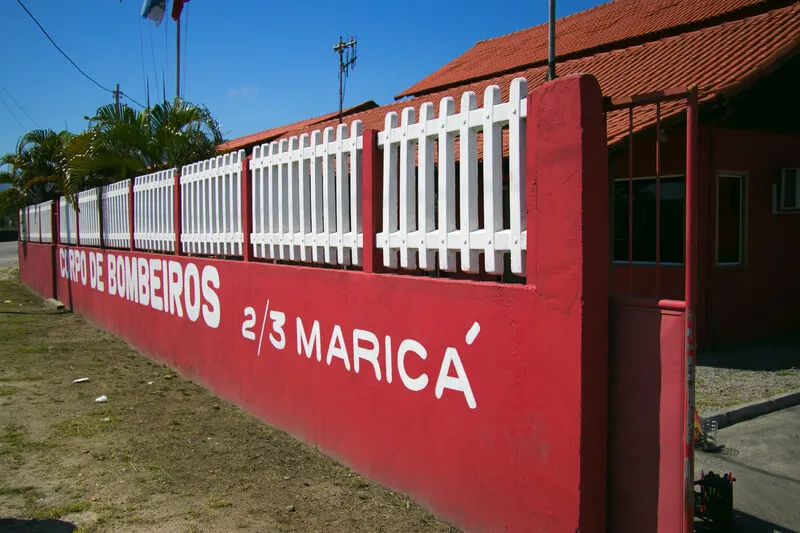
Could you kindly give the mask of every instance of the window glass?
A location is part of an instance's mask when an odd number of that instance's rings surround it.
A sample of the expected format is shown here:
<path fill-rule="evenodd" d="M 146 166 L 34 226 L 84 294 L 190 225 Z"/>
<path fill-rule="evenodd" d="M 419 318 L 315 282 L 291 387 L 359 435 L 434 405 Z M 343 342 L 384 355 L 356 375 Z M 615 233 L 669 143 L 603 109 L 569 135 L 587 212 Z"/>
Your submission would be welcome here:
<path fill-rule="evenodd" d="M 741 176 L 719 176 L 717 190 L 717 262 L 721 264 L 736 264 L 742 262 L 743 224 L 743 181 Z"/>
<path fill-rule="evenodd" d="M 682 263 L 684 250 L 685 194 L 685 183 L 683 177 L 670 177 L 660 179 L 660 262 L 665 263 Z M 633 262 L 656 262 L 656 178 L 633 179 Z M 628 261 L 629 211 L 629 180 L 617 180 L 614 186 L 614 244 L 613 257 L 615 261 Z"/>

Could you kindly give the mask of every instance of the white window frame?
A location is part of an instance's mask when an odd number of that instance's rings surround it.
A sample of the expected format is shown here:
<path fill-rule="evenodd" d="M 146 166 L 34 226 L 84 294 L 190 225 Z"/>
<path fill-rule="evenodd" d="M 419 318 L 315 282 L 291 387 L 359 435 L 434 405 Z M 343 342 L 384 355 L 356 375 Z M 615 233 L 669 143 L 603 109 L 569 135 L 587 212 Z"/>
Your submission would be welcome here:
<path fill-rule="evenodd" d="M 715 196 L 715 265 L 725 267 L 744 266 L 746 261 L 746 234 L 748 210 L 747 196 L 748 176 L 746 172 L 737 172 L 719 171 L 716 173 Z M 739 260 L 735 262 L 720 262 L 719 259 L 719 186 L 720 178 L 738 178 L 740 181 L 740 207 L 739 236 Z"/>
<path fill-rule="evenodd" d="M 658 263 L 654 261 L 639 261 L 617 260 L 613 260 L 612 263 L 618 265 L 636 265 L 653 266 L 680 267 L 684 267 L 684 262 L 666 262 L 662 261 Z M 657 176 L 659 180 L 668 179 L 680 178 L 684 179 L 684 189 L 685 187 L 686 174 L 666 174 Z M 656 181 L 656 175 L 644 176 L 633 177 L 631 181 L 648 180 Z M 614 183 L 619 182 L 626 182 L 630 181 L 629 178 L 614 178 Z M 614 229 L 612 225 L 612 243 L 613 241 L 613 233 Z M 613 258 L 613 247 L 611 253 Z M 685 234 L 684 236 L 684 243 L 685 241 Z"/>

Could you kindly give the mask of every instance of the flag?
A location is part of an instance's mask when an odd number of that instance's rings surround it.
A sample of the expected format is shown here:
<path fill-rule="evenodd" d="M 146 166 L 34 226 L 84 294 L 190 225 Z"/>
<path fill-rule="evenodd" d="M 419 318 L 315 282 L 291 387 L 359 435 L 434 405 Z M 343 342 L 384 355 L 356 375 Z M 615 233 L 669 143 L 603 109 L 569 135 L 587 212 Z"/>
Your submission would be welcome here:
<path fill-rule="evenodd" d="M 162 22 L 166 9 L 166 0 L 144 0 L 141 12 L 141 16 L 153 20 L 158 25 Z"/>
<path fill-rule="evenodd" d="M 171 16 L 172 16 L 173 20 L 178 21 L 180 17 L 184 4 L 190 0 L 173 0 L 173 4 Z"/>

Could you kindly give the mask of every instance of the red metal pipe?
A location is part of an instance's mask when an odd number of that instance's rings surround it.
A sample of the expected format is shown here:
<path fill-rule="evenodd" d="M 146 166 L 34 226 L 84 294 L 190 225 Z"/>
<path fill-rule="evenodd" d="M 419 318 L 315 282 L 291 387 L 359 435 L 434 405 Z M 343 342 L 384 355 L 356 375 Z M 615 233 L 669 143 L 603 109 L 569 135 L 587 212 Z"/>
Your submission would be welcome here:
<path fill-rule="evenodd" d="M 681 100 L 689 97 L 691 91 L 685 87 L 675 87 L 670 89 L 626 97 L 620 97 L 606 100 L 606 111 L 611 111 L 641 106 L 661 102 L 676 100 Z"/>
<path fill-rule="evenodd" d="M 634 151 L 633 132 L 633 108 L 629 108 L 629 132 L 628 137 L 629 141 L 628 152 L 628 284 L 629 294 L 633 295 L 633 183 L 634 161 L 633 155 Z"/>
<path fill-rule="evenodd" d="M 243 240 L 242 252 L 244 261 L 249 262 L 253 261 L 253 248 L 251 242 L 251 235 L 253 227 L 253 210 L 252 187 L 252 178 L 249 169 L 249 165 L 253 155 L 249 155 L 242 160 L 241 199 L 242 204 L 241 208 Z"/>
<path fill-rule="evenodd" d="M 661 231 L 660 186 L 661 159 L 660 148 L 660 103 L 656 103 L 656 135 L 655 156 L 656 178 L 656 249 L 655 253 L 656 263 L 655 274 L 656 278 L 655 289 L 655 295 L 657 299 L 660 298 L 660 272 L 661 274 L 660 261 Z"/>
<path fill-rule="evenodd" d="M 129 247 L 130 251 L 135 251 L 136 247 L 135 246 L 134 234 L 135 230 L 134 201 L 134 179 L 129 180 L 128 193 L 128 208 L 129 230 Z"/>
<path fill-rule="evenodd" d="M 699 121 L 697 88 L 693 88 L 687 100 L 686 150 L 687 154 L 686 171 L 686 196 L 685 207 L 686 211 L 685 248 L 685 294 L 686 308 L 685 317 L 686 355 L 685 372 L 686 381 L 685 397 L 686 415 L 685 438 L 685 498 L 685 517 L 684 533 L 693 532 L 694 505 L 693 507 L 694 444 L 695 375 L 696 355 L 696 322 L 695 318 L 696 300 L 696 292 L 695 288 L 697 261 L 696 232 L 696 207 L 698 160 L 698 138 Z"/>

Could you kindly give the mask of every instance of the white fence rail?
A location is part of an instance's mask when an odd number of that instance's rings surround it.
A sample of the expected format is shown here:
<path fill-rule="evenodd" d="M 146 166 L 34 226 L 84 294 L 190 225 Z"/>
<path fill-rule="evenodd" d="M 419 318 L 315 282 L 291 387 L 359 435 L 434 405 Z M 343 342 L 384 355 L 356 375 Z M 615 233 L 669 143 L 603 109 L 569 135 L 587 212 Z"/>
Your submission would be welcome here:
<path fill-rule="evenodd" d="M 66 244 L 77 244 L 77 213 L 75 207 L 62 196 L 59 200 L 59 242 Z"/>
<path fill-rule="evenodd" d="M 100 238 L 100 208 L 99 189 L 95 188 L 78 193 L 77 198 L 79 213 L 79 241 L 82 246 L 94 246 L 99 247 L 101 243 Z"/>
<path fill-rule="evenodd" d="M 245 158 L 245 150 L 240 151 L 184 166 L 180 176 L 181 196 L 181 248 L 184 253 L 236 256 L 243 256 L 243 234 L 241 208 L 242 204 L 242 165 Z"/>
<path fill-rule="evenodd" d="M 130 248 L 129 192 L 130 180 L 125 180 L 102 187 L 103 242 L 105 246 L 115 248 Z"/>
<path fill-rule="evenodd" d="M 486 273 L 499 274 L 504 273 L 504 255 L 510 254 L 511 272 L 524 275 L 526 240 L 525 213 L 525 119 L 527 115 L 527 83 L 523 77 L 512 81 L 509 102 L 501 103 L 499 86 L 486 88 L 483 108 L 477 108 L 476 93 L 469 92 L 462 95 L 460 113 L 455 113 L 455 101 L 449 97 L 441 100 L 438 119 L 431 103 L 421 105 L 418 121 L 413 108 L 404 108 L 400 125 L 396 112 L 388 113 L 378 143 L 383 146 L 383 231 L 376 236 L 377 247 L 383 249 L 383 266 L 394 268 L 400 268 L 435 270 L 437 253 L 439 268 L 452 272 L 458 269 L 456 258 L 460 259 L 460 271 L 476 272 L 480 270 L 479 256 L 483 254 Z M 503 151 L 503 131 L 507 127 L 509 165 L 508 200 L 504 200 Z M 478 152 L 478 133 L 482 133 L 482 162 Z M 460 157 L 455 157 L 457 139 Z M 484 208 L 479 212 L 479 198 Z M 509 217 L 504 221 L 504 207 Z M 482 192 L 478 187 L 482 175 Z"/>
<path fill-rule="evenodd" d="M 175 169 L 170 169 L 142 176 L 136 177 L 134 183 L 134 237 L 136 248 L 141 250 L 174 251 L 175 240 L 173 212 L 174 208 L 174 183 Z"/>
<path fill-rule="evenodd" d="M 362 157 L 363 141 L 361 121 L 354 121 L 349 129 L 344 124 L 337 126 L 335 138 L 333 128 L 326 128 L 324 132 L 315 132 L 255 147 L 250 167 L 252 172 L 253 230 L 251 237 L 255 257 L 296 261 L 360 266 L 363 243 L 361 208 Z"/>

